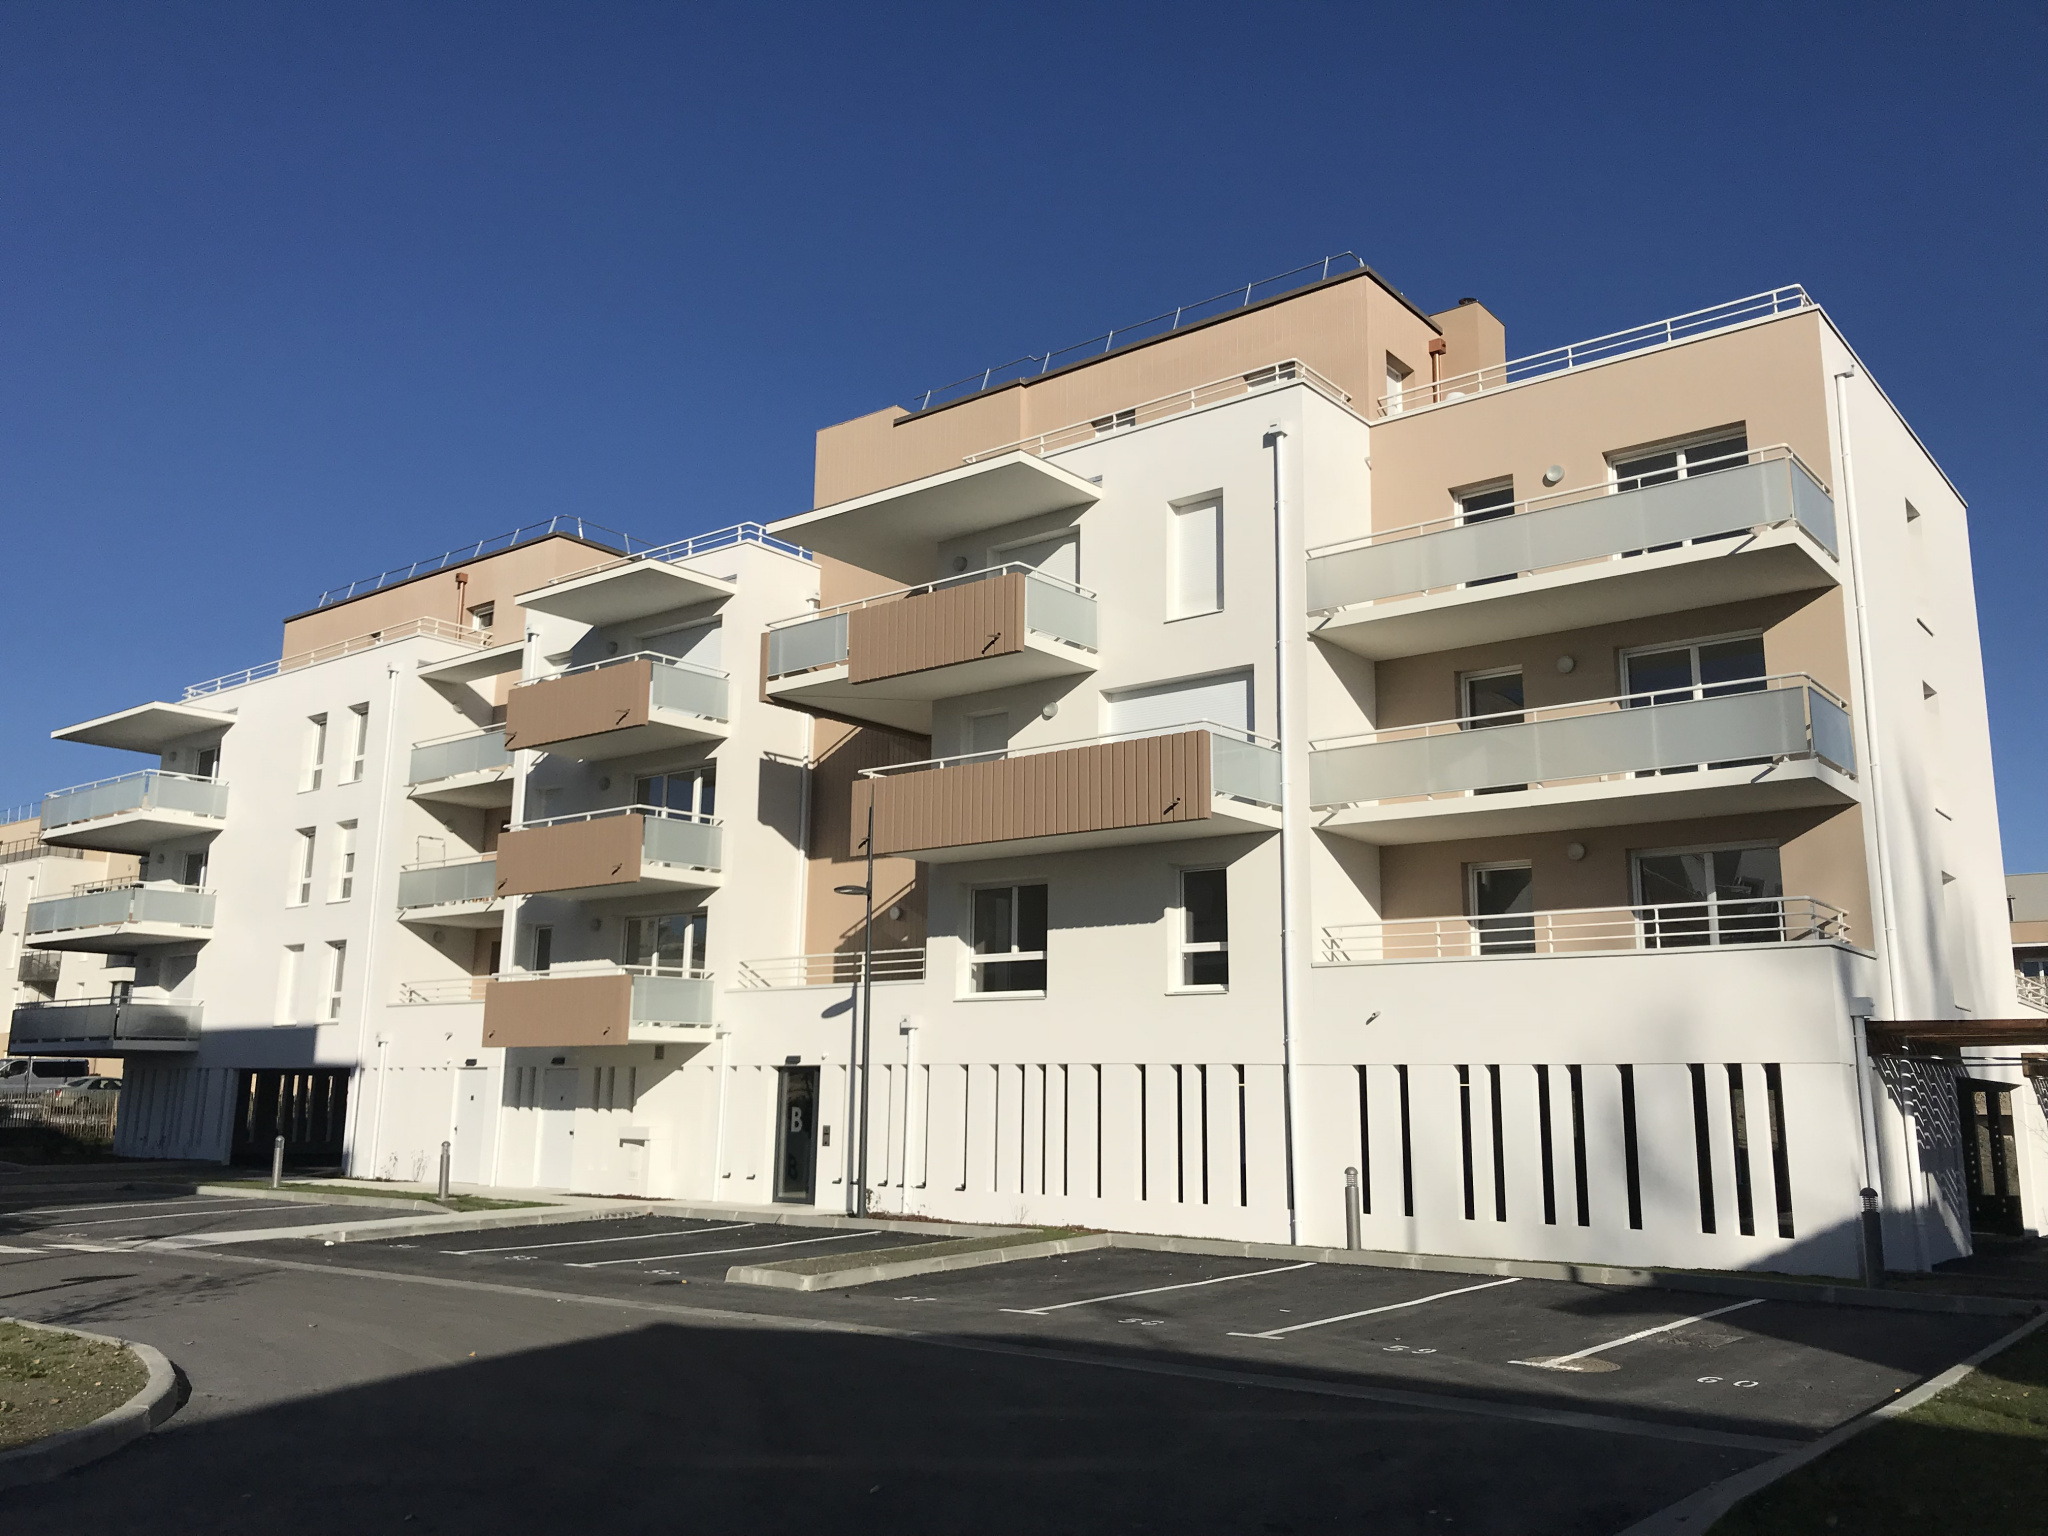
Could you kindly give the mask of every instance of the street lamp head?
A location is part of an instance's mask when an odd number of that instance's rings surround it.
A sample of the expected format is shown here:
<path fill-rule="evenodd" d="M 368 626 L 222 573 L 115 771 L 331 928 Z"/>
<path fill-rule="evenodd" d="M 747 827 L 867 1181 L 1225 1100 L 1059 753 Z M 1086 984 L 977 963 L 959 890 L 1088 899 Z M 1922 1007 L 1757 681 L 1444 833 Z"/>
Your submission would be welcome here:
<path fill-rule="evenodd" d="M 835 887 L 835 893 L 840 895 L 865 897 L 868 893 L 868 887 L 864 885 L 841 885 Z"/>

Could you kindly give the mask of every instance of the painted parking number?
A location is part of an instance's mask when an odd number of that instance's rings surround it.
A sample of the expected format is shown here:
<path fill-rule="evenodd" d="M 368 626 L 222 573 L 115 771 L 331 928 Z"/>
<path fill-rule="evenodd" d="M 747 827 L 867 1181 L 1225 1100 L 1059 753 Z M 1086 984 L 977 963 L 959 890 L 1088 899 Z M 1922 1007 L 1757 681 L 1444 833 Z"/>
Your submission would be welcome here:
<path fill-rule="evenodd" d="M 1760 1385 L 1759 1380 L 1737 1379 L 1731 1384 L 1739 1388 L 1753 1388 Z M 1701 1384 L 1719 1384 L 1727 1379 L 1719 1376 L 1702 1376 L 1696 1380 Z"/>

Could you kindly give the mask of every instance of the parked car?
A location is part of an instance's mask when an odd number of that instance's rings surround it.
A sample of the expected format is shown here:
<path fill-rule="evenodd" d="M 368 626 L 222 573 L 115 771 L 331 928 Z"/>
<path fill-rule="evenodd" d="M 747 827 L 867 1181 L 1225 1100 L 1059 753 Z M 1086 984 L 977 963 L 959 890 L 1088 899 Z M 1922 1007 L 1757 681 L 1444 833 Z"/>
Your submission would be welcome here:
<path fill-rule="evenodd" d="M 53 1108 L 65 1110 L 85 1110 L 110 1111 L 117 1103 L 122 1084 L 122 1079 L 102 1076 L 90 1076 L 67 1083 L 58 1089 L 53 1096 Z"/>
<path fill-rule="evenodd" d="M 39 1096 L 92 1075 L 89 1061 L 84 1059 L 58 1058 L 0 1057 L 0 1098 Z"/>

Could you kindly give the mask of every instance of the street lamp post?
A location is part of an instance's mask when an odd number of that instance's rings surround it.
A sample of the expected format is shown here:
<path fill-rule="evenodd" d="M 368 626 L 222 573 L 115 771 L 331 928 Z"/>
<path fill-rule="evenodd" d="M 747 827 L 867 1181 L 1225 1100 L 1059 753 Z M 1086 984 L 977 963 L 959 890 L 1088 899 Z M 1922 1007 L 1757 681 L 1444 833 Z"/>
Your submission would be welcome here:
<path fill-rule="evenodd" d="M 866 879 L 863 885 L 834 887 L 837 894 L 864 897 L 864 936 L 859 1008 L 860 1029 L 858 1058 L 856 1216 L 868 1215 L 868 1153 L 869 1127 L 874 891 L 874 811 L 870 798 L 864 843 L 866 852 Z"/>

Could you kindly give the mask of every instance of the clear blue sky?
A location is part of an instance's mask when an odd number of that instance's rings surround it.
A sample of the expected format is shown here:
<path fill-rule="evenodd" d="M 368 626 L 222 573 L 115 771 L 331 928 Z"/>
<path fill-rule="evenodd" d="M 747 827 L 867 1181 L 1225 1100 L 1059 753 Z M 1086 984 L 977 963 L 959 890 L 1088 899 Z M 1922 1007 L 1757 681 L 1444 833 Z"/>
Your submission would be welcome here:
<path fill-rule="evenodd" d="M 1505 319 L 1515 355 L 1794 281 L 1818 295 L 1970 501 L 2009 868 L 2047 868 L 2042 527 L 2048 12 L 2042 5 L 1660 6 L 1309 5 L 751 6 L 603 3 L 98 4 L 13 2 L 0 9 L 0 593 L 9 658 L 0 708 L 0 805 L 125 767 L 134 759 L 48 742 L 48 729 L 276 655 L 279 620 L 328 586 L 560 512 L 661 539 L 807 507 L 813 431 L 1024 351 L 1037 351 L 1350 247 L 1428 309 L 1476 294 Z"/>

